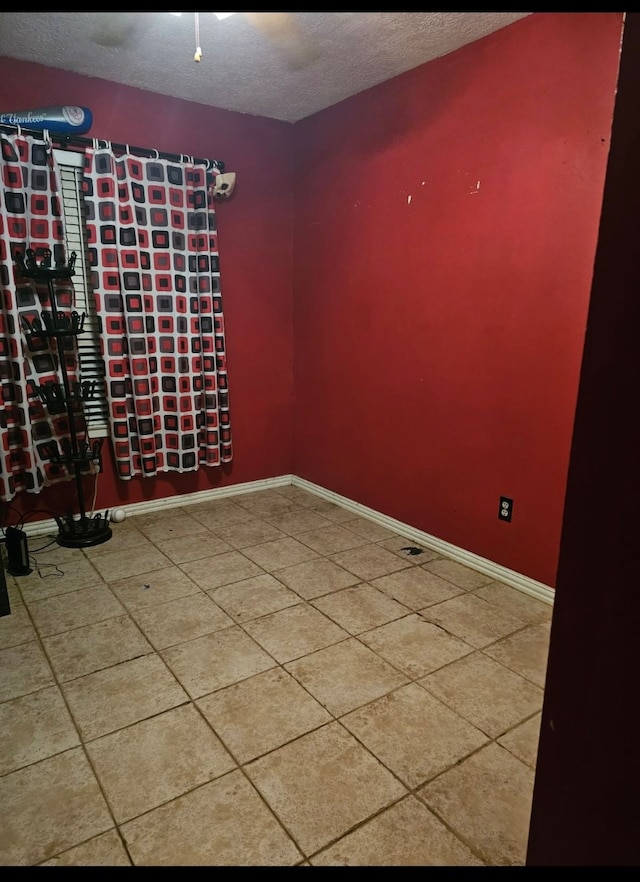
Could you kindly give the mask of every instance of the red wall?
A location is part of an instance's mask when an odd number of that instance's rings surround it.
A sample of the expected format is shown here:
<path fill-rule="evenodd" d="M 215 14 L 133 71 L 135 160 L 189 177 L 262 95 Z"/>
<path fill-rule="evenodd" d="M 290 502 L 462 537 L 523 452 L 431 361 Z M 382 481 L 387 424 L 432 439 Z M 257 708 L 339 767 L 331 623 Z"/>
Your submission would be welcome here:
<path fill-rule="evenodd" d="M 302 121 L 294 127 L 294 196 L 295 474 L 553 587 L 555 582 L 568 461 L 612 117 L 622 21 L 621 13 L 540 13 L 528 17 L 496 33 Z M 514 498 L 513 522 L 500 522 L 497 515 L 500 495 Z"/>
<path fill-rule="evenodd" d="M 235 460 L 229 468 L 127 483 L 115 479 L 109 455 L 99 482 L 98 508 L 290 473 L 296 474 L 553 587 L 555 582 L 569 452 L 617 75 L 622 13 L 536 13 L 498 32 L 293 125 L 220 110 L 95 79 L 0 58 L 0 106 L 4 111 L 68 102 L 91 107 L 95 116 L 91 136 L 168 151 L 223 159 L 239 176 L 235 197 L 218 210 Z M 55 487 L 37 496 L 17 499 L 15 505 L 59 510 L 69 488 Z M 497 517 L 499 495 L 514 498 L 513 523 L 501 523 Z"/>
<path fill-rule="evenodd" d="M 277 121 L 225 111 L 35 64 L 0 58 L 0 107 L 4 112 L 60 104 L 75 104 L 92 109 L 94 121 L 88 137 L 225 161 L 227 171 L 237 172 L 237 184 L 233 199 L 217 206 L 223 303 L 225 317 L 234 462 L 219 469 L 202 469 L 196 473 L 124 482 L 115 477 L 110 449 L 105 456 L 104 471 L 99 477 L 97 507 L 101 508 L 292 473 L 292 283 L 290 171 L 291 167 L 291 126 Z M 67 483 L 48 488 L 37 496 L 23 494 L 11 503 L 16 509 L 48 509 L 65 512 L 70 489 Z M 85 489 L 90 501 L 93 495 L 92 478 Z"/>

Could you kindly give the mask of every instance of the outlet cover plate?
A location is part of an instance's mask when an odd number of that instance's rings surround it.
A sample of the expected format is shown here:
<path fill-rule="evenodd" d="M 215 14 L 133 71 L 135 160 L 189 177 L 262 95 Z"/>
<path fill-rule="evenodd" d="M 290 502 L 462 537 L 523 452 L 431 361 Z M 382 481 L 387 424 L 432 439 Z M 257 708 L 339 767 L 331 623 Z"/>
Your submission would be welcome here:
<path fill-rule="evenodd" d="M 498 518 L 503 521 L 511 522 L 513 509 L 513 499 L 501 495 L 500 500 L 498 514 Z"/>

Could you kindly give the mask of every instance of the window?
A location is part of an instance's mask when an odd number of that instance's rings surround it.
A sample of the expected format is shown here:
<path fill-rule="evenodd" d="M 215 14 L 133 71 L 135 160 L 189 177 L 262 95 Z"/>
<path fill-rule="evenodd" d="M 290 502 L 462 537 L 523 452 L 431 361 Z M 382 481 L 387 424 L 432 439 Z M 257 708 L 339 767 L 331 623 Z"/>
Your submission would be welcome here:
<path fill-rule="evenodd" d="M 101 348 L 101 325 L 90 286 L 87 268 L 86 240 L 81 186 L 83 167 L 83 154 L 69 151 L 53 150 L 61 175 L 63 221 L 65 229 L 67 254 L 76 251 L 75 274 L 72 279 L 78 312 L 85 313 L 84 331 L 77 337 L 79 357 L 80 376 L 83 381 L 96 381 L 96 391 L 95 397 L 83 403 L 89 434 L 92 439 L 109 436 L 108 411 L 104 381 L 105 371 Z"/>

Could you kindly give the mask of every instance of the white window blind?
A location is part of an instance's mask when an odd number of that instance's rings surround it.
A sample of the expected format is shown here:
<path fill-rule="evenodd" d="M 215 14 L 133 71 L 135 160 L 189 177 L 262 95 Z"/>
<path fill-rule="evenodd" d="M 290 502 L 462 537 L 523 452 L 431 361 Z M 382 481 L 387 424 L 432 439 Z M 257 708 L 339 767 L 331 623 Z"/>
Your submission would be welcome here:
<path fill-rule="evenodd" d="M 78 312 L 86 314 L 83 333 L 77 336 L 81 381 L 95 381 L 95 392 L 93 397 L 83 403 L 90 438 L 109 437 L 108 414 L 104 379 L 105 375 L 101 346 L 101 326 L 87 272 L 86 239 L 81 186 L 83 155 L 69 151 L 53 150 L 61 173 L 62 205 L 67 253 L 76 252 L 75 274 L 72 278 Z"/>

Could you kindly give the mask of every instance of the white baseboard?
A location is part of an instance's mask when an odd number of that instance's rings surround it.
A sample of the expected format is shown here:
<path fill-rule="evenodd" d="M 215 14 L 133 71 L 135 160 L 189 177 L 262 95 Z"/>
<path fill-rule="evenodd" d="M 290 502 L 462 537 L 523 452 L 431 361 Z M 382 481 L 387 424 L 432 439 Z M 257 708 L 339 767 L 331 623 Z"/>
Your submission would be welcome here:
<path fill-rule="evenodd" d="M 426 546 L 452 559 L 494 579 L 517 589 L 537 599 L 553 605 L 555 592 L 552 588 L 473 553 L 458 547 L 363 505 L 296 476 L 292 476 L 292 484 L 315 494 L 393 531 L 417 544 Z"/>
<path fill-rule="evenodd" d="M 439 553 L 552 606 L 555 593 L 553 588 L 447 542 L 311 482 L 293 475 L 283 475 L 277 477 L 248 482 L 120 506 L 128 516 L 175 508 L 186 505 L 269 489 L 273 489 L 292 484 L 391 530 L 419 545 L 424 545 Z M 57 522 L 53 519 L 25 524 L 24 530 L 28 537 L 42 536 L 57 532 Z"/>
<path fill-rule="evenodd" d="M 277 477 L 247 482 L 206 490 L 132 503 L 112 506 L 112 510 L 120 507 L 129 516 L 176 508 L 185 505 L 217 499 L 289 485 L 292 483 L 292 475 L 283 475 Z M 28 537 L 33 536 L 42 536 L 57 532 L 58 528 L 55 519 L 49 519 L 25 524 L 23 528 Z M 95 511 L 103 512 L 102 508 Z"/>

